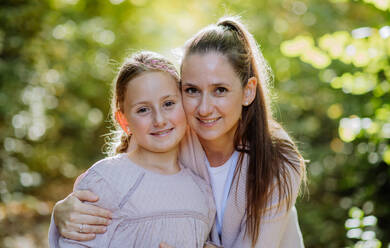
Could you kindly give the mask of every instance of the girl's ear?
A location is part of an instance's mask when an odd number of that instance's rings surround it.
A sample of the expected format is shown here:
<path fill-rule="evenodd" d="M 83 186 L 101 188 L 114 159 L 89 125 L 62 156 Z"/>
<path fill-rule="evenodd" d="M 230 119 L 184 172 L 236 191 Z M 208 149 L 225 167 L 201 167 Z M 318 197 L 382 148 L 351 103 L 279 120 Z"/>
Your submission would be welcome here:
<path fill-rule="evenodd" d="M 244 88 L 244 93 L 242 105 L 245 106 L 247 106 L 251 104 L 255 98 L 256 96 L 257 78 L 255 77 L 251 77 L 248 81 Z"/>
<path fill-rule="evenodd" d="M 116 120 L 119 124 L 123 130 L 127 135 L 131 135 L 131 132 L 126 118 L 122 112 L 118 110 L 118 111 L 115 112 L 115 118 Z"/>

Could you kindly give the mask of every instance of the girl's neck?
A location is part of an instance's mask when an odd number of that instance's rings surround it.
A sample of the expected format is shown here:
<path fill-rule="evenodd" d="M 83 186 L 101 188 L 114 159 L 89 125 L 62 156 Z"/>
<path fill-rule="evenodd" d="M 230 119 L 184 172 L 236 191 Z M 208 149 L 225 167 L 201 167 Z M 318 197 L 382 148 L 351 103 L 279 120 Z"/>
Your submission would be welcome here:
<path fill-rule="evenodd" d="M 199 139 L 202 146 L 204 150 L 211 167 L 217 167 L 223 165 L 230 158 L 234 151 L 234 133 L 233 131 L 233 135 L 227 135 L 218 139 L 214 140 L 209 140 Z"/>
<path fill-rule="evenodd" d="M 178 148 L 173 149 L 167 152 L 155 152 L 149 151 L 137 146 L 135 149 L 128 153 L 129 158 L 135 163 L 144 168 L 148 170 L 162 174 L 175 174 L 180 171 L 180 167 L 178 163 Z"/>

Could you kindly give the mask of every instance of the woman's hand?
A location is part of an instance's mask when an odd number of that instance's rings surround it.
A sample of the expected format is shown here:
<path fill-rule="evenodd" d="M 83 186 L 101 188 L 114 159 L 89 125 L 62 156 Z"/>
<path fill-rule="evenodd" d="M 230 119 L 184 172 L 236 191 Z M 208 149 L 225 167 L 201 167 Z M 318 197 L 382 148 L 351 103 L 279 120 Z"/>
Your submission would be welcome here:
<path fill-rule="evenodd" d="M 53 210 L 54 216 L 54 221 L 61 235 L 66 238 L 79 241 L 85 241 L 94 239 L 96 234 L 103 233 L 106 231 L 107 227 L 105 227 L 111 223 L 111 212 L 107 210 L 88 204 L 82 202 L 82 201 L 93 202 L 97 201 L 98 197 L 90 191 L 75 191 L 63 200 L 57 202 Z"/>
<path fill-rule="evenodd" d="M 171 246 L 170 246 L 164 242 L 163 242 L 159 244 L 159 248 L 175 248 Z M 206 244 L 205 243 L 204 248 L 218 248 L 215 246 L 210 244 Z"/>
<path fill-rule="evenodd" d="M 159 244 L 159 248 L 175 248 L 171 246 L 164 242 L 163 242 Z"/>

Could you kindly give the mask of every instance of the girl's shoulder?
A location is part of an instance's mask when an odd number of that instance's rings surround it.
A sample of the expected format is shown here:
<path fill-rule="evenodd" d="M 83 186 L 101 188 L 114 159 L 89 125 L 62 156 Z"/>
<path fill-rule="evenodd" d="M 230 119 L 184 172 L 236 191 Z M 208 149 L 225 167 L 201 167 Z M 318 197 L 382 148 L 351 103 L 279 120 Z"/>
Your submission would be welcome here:
<path fill-rule="evenodd" d="M 142 171 L 129 160 L 126 153 L 122 153 L 111 157 L 107 157 L 96 162 L 87 170 L 79 181 L 76 186 L 80 183 L 87 184 L 94 184 L 95 182 L 102 181 L 113 190 L 117 191 L 119 193 L 135 184 L 136 182 L 142 174 Z"/>
<path fill-rule="evenodd" d="M 210 219 L 210 224 L 212 224 L 215 216 L 216 210 L 213 193 L 212 189 L 210 185 L 206 180 L 201 177 L 197 175 L 190 169 L 182 166 L 182 170 L 184 170 L 184 175 L 189 178 L 194 182 L 195 187 L 197 187 L 201 193 L 202 196 L 207 206 L 207 214 L 209 221 Z"/>
<path fill-rule="evenodd" d="M 213 198 L 213 194 L 211 186 L 206 180 L 201 177 L 197 175 L 190 169 L 182 166 L 182 170 L 184 170 L 184 174 L 191 179 L 200 190 L 205 196 L 207 198 Z"/>
<path fill-rule="evenodd" d="M 208 184 L 206 180 L 205 180 L 201 177 L 197 175 L 190 169 L 184 166 L 181 166 L 181 168 L 183 171 L 183 175 L 190 178 L 190 179 L 194 181 L 194 183 L 200 187 L 202 189 L 206 189 L 210 188 L 211 189 L 210 185 Z"/>
<path fill-rule="evenodd" d="M 88 170 L 89 171 L 93 170 L 94 171 L 99 172 L 104 174 L 114 172 L 125 169 L 129 169 L 126 167 L 130 167 L 127 165 L 131 164 L 129 159 L 127 158 L 127 154 L 125 153 L 121 153 L 116 155 L 104 158 L 94 163 Z"/>

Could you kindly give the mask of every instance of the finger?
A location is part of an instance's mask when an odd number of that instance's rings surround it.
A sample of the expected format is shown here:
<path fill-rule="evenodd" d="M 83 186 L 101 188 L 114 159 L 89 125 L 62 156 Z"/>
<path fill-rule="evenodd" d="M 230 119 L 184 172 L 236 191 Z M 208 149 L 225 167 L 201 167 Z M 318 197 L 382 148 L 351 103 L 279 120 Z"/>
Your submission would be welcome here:
<path fill-rule="evenodd" d="M 84 224 L 82 233 L 87 233 L 102 234 L 106 232 L 107 231 L 107 227 L 106 226 L 96 225 L 92 225 Z"/>
<path fill-rule="evenodd" d="M 71 232 L 64 232 L 62 235 L 66 238 L 78 241 L 86 241 L 93 240 L 95 238 L 95 234 L 91 233 L 87 233 Z"/>
<path fill-rule="evenodd" d="M 73 219 L 75 220 L 74 222 L 78 224 L 82 224 L 97 225 L 101 225 L 106 226 L 110 224 L 112 219 L 100 217 L 96 216 L 80 214 L 77 218 Z"/>
<path fill-rule="evenodd" d="M 78 190 L 73 193 L 80 201 L 96 202 L 94 201 L 97 201 L 99 199 L 97 195 L 96 195 L 90 191 L 86 190 Z"/>
<path fill-rule="evenodd" d="M 79 212 L 83 214 L 100 217 L 112 219 L 112 214 L 110 211 L 99 207 L 84 203 L 80 203 L 80 208 Z"/>
<path fill-rule="evenodd" d="M 163 242 L 159 244 L 159 248 L 174 248 L 170 246 L 167 244 L 167 243 Z"/>
<path fill-rule="evenodd" d="M 84 224 L 80 224 L 69 222 L 67 222 L 65 228 L 64 228 L 60 231 L 61 235 L 66 236 L 63 234 L 68 233 L 81 233 L 86 234 L 90 233 L 99 234 L 104 233 L 107 231 L 107 227 L 102 225 L 94 225 Z"/>

